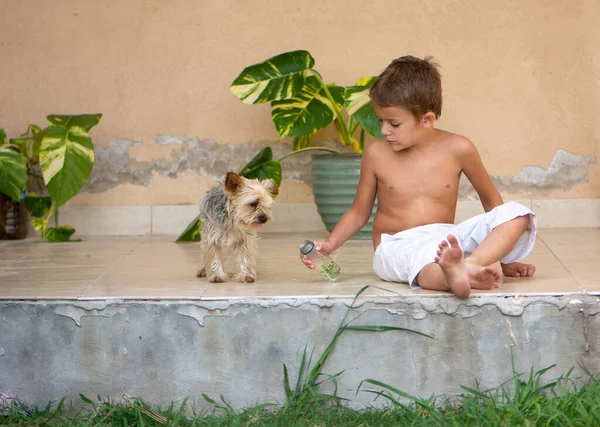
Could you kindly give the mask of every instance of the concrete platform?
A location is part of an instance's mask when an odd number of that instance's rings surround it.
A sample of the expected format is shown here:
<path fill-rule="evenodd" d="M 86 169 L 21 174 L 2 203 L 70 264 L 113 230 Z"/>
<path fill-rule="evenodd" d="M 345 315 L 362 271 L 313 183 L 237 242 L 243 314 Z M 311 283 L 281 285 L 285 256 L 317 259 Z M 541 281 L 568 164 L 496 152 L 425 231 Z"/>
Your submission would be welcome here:
<path fill-rule="evenodd" d="M 90 237 L 79 243 L 49 244 L 33 240 L 0 242 L 0 392 L 38 405 L 67 396 L 77 405 L 79 394 L 108 396 L 117 400 L 124 392 L 163 405 L 189 396 L 192 403 L 202 406 L 202 392 L 216 398 L 220 393 L 236 408 L 284 400 L 282 363 L 286 364 L 294 381 L 305 345 L 318 357 L 332 337 L 355 295 L 364 285 L 371 285 L 356 302 L 357 325 L 382 324 L 414 329 L 434 336 L 430 338 L 405 332 L 345 332 L 324 369 L 331 374 L 346 370 L 339 380 L 339 394 L 356 405 L 371 404 L 372 394 L 356 392 L 359 382 L 368 377 L 381 380 L 416 396 L 460 393 L 460 385 L 494 387 L 511 377 L 511 349 L 519 371 L 526 372 L 558 364 L 546 377 L 553 378 L 573 367 L 575 381 L 585 380 L 584 369 L 600 373 L 600 229 L 540 229 L 535 251 L 526 259 L 538 267 L 534 278 L 508 279 L 496 291 L 475 291 L 471 298 L 462 301 L 447 293 L 408 289 L 408 285 L 382 282 L 371 270 L 372 250 L 371 242 L 349 241 L 336 256 L 342 268 L 341 280 L 333 285 L 322 280 L 318 273 L 305 269 L 298 259 L 298 244 L 305 238 L 319 239 L 319 235 L 268 234 L 261 236 L 257 284 L 235 283 L 213 284 L 195 277 L 199 256 L 198 244 L 175 244 L 172 237 Z"/>

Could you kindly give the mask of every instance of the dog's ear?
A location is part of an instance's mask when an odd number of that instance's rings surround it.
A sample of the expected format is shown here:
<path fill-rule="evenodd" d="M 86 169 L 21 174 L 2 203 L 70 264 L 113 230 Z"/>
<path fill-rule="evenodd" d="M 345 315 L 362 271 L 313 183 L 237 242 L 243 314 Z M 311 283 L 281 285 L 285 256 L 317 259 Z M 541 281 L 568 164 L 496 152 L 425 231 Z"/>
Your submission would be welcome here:
<path fill-rule="evenodd" d="M 228 172 L 226 176 L 225 184 L 224 188 L 227 193 L 234 195 L 240 190 L 243 185 L 242 177 L 237 174 L 233 172 Z"/>
<path fill-rule="evenodd" d="M 279 189 L 277 185 L 274 180 L 270 179 L 266 179 L 266 180 L 261 181 L 261 184 L 274 196 L 279 194 Z"/>

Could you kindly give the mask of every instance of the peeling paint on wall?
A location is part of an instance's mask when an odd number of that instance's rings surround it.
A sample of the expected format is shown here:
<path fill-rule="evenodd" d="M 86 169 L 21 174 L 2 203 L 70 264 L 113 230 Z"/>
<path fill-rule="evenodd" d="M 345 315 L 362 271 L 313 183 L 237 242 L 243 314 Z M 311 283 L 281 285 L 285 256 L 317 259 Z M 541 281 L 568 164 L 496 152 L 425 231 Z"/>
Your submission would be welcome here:
<path fill-rule="evenodd" d="M 179 136 L 159 135 L 155 140 L 160 145 L 177 144 L 172 150 L 169 158 L 160 158 L 149 161 L 138 161 L 129 156 L 129 149 L 142 143 L 126 139 L 112 139 L 106 148 L 99 146 L 95 147 L 95 165 L 84 191 L 95 193 L 103 192 L 125 183 L 146 186 L 150 186 L 153 175 L 161 175 L 176 178 L 187 171 L 203 172 L 214 177 L 220 177 L 229 170 L 240 171 L 266 144 L 253 143 L 234 145 L 219 144 L 212 140 L 189 139 Z M 284 179 L 295 179 L 310 183 L 310 154 L 300 154 L 287 159 L 282 163 Z M 291 148 L 287 144 L 276 143 L 270 144 L 275 159 L 279 159 L 290 152 Z"/>
<path fill-rule="evenodd" d="M 501 193 L 532 193 L 540 195 L 546 195 L 556 191 L 564 191 L 569 190 L 578 184 L 589 182 L 588 167 L 598 162 L 595 157 L 570 153 L 560 148 L 556 153 L 547 169 L 537 166 L 526 166 L 515 176 L 491 176 L 492 182 Z M 460 182 L 459 195 L 464 196 L 475 196 L 476 194 L 472 186 L 463 175 Z"/>
<path fill-rule="evenodd" d="M 168 158 L 160 158 L 149 161 L 139 161 L 130 157 L 128 149 L 142 143 L 125 139 L 112 139 L 106 148 L 99 146 L 95 147 L 96 164 L 84 191 L 92 193 L 103 192 L 125 183 L 146 186 L 150 185 L 155 174 L 175 178 L 190 170 L 219 178 L 228 170 L 238 171 L 266 145 L 270 145 L 277 160 L 290 152 L 290 146 L 278 142 L 271 144 L 250 143 L 235 145 L 219 144 L 212 140 L 190 139 L 179 136 L 158 135 L 155 143 L 162 145 L 176 144 Z M 588 167 L 598 162 L 595 157 L 571 153 L 559 148 L 547 169 L 537 166 L 526 166 L 515 176 L 491 176 L 492 180 L 501 193 L 530 193 L 545 195 L 559 190 L 566 191 L 578 184 L 589 182 Z M 287 159 L 282 163 L 284 179 L 295 179 L 311 185 L 310 154 L 301 154 Z M 476 193 L 463 174 L 458 195 L 469 197 L 476 197 Z"/>

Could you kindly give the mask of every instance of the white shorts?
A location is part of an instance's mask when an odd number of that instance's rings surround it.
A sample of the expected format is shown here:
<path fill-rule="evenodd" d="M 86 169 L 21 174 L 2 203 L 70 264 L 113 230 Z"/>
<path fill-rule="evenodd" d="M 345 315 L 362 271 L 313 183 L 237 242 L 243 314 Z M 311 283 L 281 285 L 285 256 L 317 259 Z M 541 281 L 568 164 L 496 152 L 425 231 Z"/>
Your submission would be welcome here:
<path fill-rule="evenodd" d="M 495 208 L 489 212 L 474 217 L 456 225 L 438 223 L 421 226 L 394 234 L 382 234 L 380 243 L 375 252 L 373 262 L 373 268 L 376 274 L 385 281 L 402 282 L 409 283 L 412 288 L 419 287 L 416 281 L 416 276 L 426 265 L 435 262 L 435 258 L 440 242 L 446 240 L 448 233 L 456 236 L 463 251 L 465 258 L 471 254 L 494 228 L 517 217 L 529 215 L 530 219 L 528 229 L 520 238 L 510 253 L 500 260 L 503 263 L 515 262 L 527 256 L 534 247 L 536 236 L 536 215 L 528 208 L 516 202 L 508 202 Z"/>

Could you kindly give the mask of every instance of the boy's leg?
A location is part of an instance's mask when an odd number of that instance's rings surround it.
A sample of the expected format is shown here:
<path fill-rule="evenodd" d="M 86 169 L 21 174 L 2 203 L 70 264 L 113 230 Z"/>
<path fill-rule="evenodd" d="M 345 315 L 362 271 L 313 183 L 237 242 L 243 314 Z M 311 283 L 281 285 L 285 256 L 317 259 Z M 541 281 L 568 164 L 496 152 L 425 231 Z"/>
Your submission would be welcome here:
<path fill-rule="evenodd" d="M 468 258 L 468 261 L 480 266 L 489 265 L 499 261 L 508 254 L 512 250 L 523 233 L 527 230 L 530 219 L 529 215 L 517 217 L 494 228 L 472 253 Z"/>
<path fill-rule="evenodd" d="M 461 248 L 455 236 L 448 235 L 449 246 L 445 240 L 440 243 L 436 263 L 427 264 L 417 276 L 417 282 L 422 288 L 437 290 L 450 290 L 461 299 L 469 296 L 471 288 L 480 289 L 490 289 L 494 287 L 498 287 L 501 281 L 501 275 L 492 264 L 500 260 L 510 252 L 529 225 L 529 216 L 525 215 L 506 222 L 493 229 L 468 259 L 464 259 Z"/>

